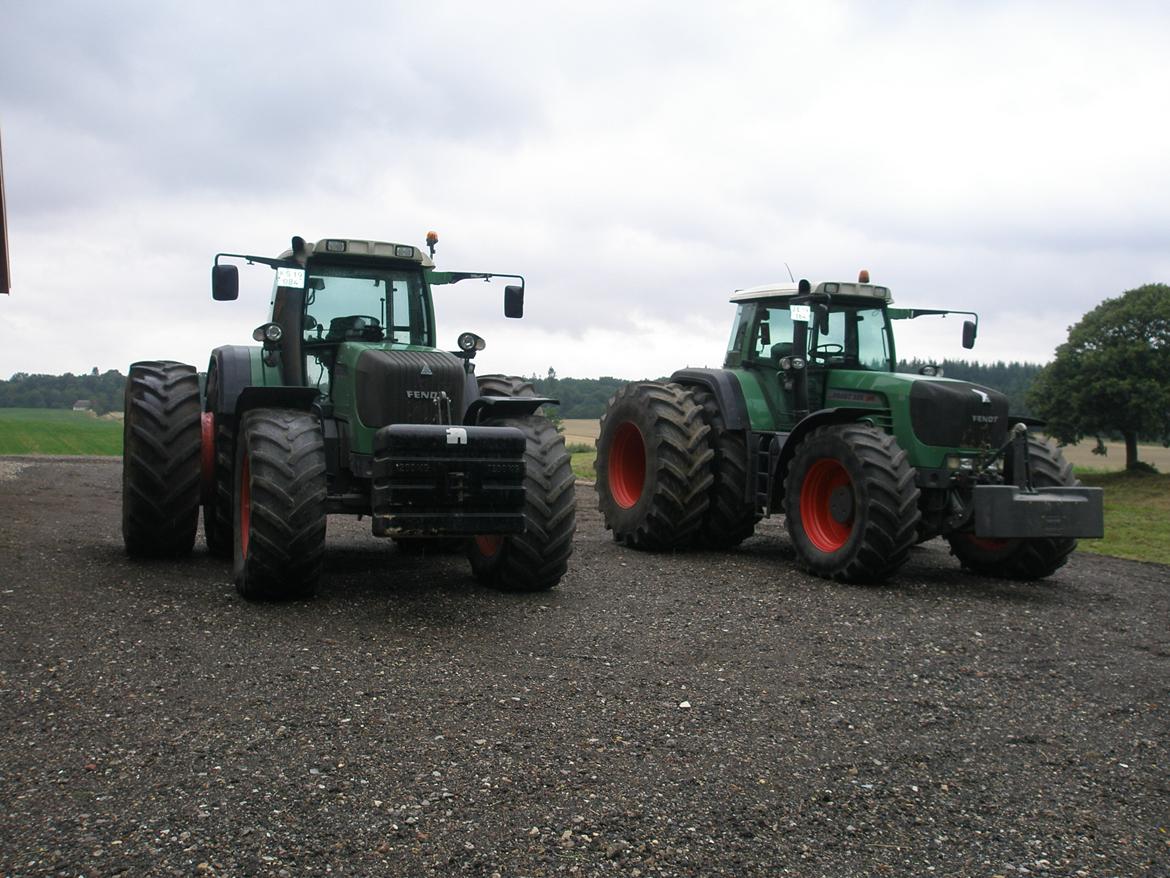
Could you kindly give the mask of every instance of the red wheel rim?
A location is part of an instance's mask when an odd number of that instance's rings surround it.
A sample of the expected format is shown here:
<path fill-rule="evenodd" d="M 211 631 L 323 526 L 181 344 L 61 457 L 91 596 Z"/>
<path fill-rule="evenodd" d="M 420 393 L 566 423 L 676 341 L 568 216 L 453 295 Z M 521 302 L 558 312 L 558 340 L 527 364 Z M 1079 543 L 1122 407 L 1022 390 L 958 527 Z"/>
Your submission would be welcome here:
<path fill-rule="evenodd" d="M 201 499 L 204 504 L 211 502 L 214 496 L 215 458 L 214 438 L 215 434 L 214 412 L 203 412 L 201 418 Z"/>
<path fill-rule="evenodd" d="M 815 547 L 824 552 L 835 552 L 845 545 L 853 529 L 855 515 L 851 512 L 846 522 L 838 521 L 831 511 L 831 502 L 834 492 L 840 488 L 851 488 L 851 480 L 848 473 L 839 461 L 832 459 L 822 459 L 816 461 L 808 470 L 800 490 L 800 513 L 803 530 Z"/>
<path fill-rule="evenodd" d="M 641 498 L 645 482 L 646 466 L 646 455 L 643 437 L 637 426 L 630 421 L 620 425 L 616 431 L 610 451 L 607 474 L 611 493 L 616 503 L 623 508 L 632 508 Z"/>
<path fill-rule="evenodd" d="M 503 545 L 504 537 L 497 535 L 476 535 L 474 539 L 478 551 L 483 557 L 488 558 L 494 557 L 501 549 Z"/>
<path fill-rule="evenodd" d="M 247 559 L 250 534 L 250 466 L 248 457 L 245 453 L 242 461 L 239 503 L 239 519 L 241 554 L 243 558 Z"/>

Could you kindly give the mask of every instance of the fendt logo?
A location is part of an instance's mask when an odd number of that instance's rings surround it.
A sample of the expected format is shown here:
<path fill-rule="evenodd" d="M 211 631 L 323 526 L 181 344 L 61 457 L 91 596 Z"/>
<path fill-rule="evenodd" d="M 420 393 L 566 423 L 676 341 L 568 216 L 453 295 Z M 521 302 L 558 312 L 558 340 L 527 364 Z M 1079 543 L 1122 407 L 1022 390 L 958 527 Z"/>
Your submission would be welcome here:
<path fill-rule="evenodd" d="M 430 399 L 435 400 L 439 399 L 440 391 L 435 391 L 409 390 L 405 391 L 407 398 L 420 399 Z"/>
<path fill-rule="evenodd" d="M 988 394 L 985 392 L 975 388 L 970 388 L 973 393 L 977 394 L 980 398 L 981 402 L 985 404 L 990 404 L 991 400 Z"/>

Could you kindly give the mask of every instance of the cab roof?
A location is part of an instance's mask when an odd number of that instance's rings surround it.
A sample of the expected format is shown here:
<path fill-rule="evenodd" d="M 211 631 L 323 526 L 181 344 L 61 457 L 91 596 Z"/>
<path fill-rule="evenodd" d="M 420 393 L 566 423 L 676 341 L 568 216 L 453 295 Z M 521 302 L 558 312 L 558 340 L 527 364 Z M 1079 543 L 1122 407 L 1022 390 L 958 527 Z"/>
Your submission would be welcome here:
<path fill-rule="evenodd" d="M 319 240 L 315 243 L 305 242 L 305 254 L 308 259 L 316 255 L 323 257 L 340 256 L 378 259 L 394 259 L 412 261 L 418 263 L 425 268 L 434 268 L 434 263 L 422 248 L 413 245 L 357 239 L 331 238 Z M 293 257 L 292 251 L 288 250 L 280 257 L 285 259 Z"/>
<path fill-rule="evenodd" d="M 888 304 L 893 302 L 889 287 L 860 282 L 822 281 L 810 284 L 811 294 L 877 299 Z M 786 282 L 767 284 L 735 291 L 729 301 L 736 303 L 761 299 L 784 297 L 794 297 L 800 294 L 800 282 Z"/>

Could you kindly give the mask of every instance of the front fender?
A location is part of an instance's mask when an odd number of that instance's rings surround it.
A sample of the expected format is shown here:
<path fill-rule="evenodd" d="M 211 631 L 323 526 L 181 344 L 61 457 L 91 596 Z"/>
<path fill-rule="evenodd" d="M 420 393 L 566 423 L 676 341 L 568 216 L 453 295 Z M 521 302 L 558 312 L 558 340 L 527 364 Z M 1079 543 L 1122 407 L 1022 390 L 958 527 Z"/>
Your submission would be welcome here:
<path fill-rule="evenodd" d="M 234 416 L 237 424 L 247 411 L 259 408 L 283 408 L 309 412 L 319 396 L 319 391 L 314 387 L 274 386 L 250 386 L 241 389 L 236 399 Z"/>
<path fill-rule="evenodd" d="M 464 416 L 464 425 L 475 425 L 489 419 L 512 417 L 520 417 L 534 414 L 539 407 L 545 404 L 555 405 L 560 403 L 557 399 L 534 397 L 501 397 L 490 396 L 478 398 L 472 401 Z"/>

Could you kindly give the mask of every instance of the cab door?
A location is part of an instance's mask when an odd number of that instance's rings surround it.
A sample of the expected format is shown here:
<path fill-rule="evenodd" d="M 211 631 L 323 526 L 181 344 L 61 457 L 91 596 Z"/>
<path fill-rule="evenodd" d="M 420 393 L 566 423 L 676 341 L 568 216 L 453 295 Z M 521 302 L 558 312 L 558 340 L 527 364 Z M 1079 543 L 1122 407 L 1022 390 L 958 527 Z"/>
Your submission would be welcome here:
<path fill-rule="evenodd" d="M 741 305 L 746 310 L 741 315 L 744 336 L 741 346 L 744 389 L 750 409 L 759 408 L 759 403 L 753 406 L 754 400 L 762 400 L 768 423 L 764 423 L 763 411 L 751 411 L 753 428 L 788 432 L 796 423 L 794 396 L 788 376 L 780 367 L 780 359 L 794 355 L 794 326 L 788 303 L 782 299 Z"/>

